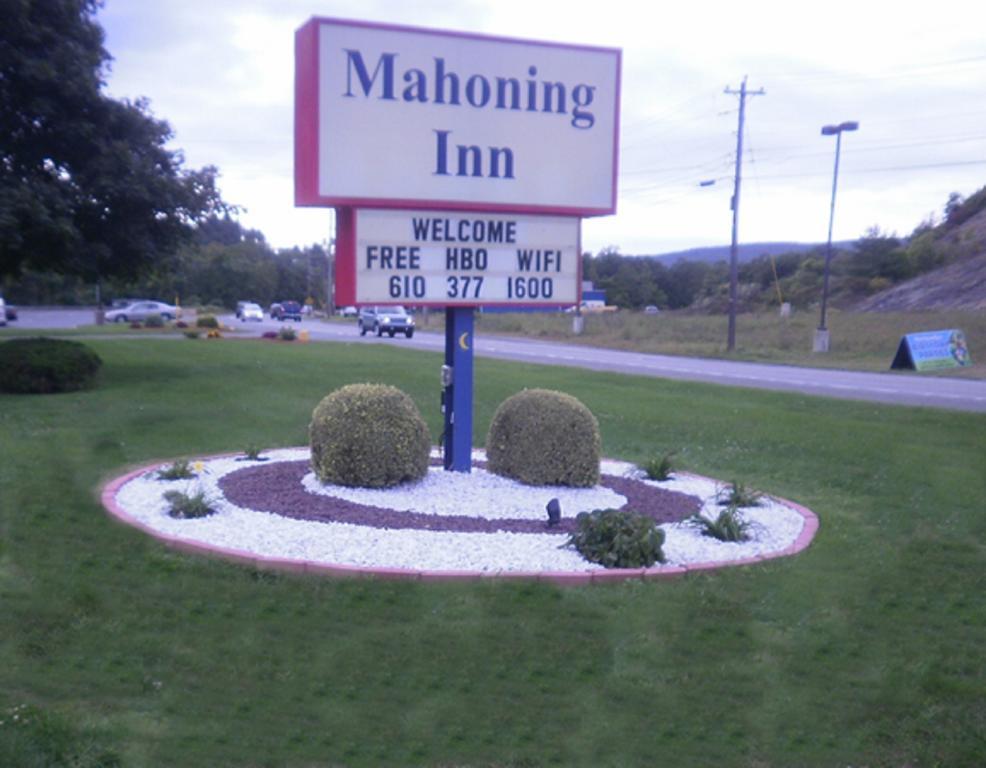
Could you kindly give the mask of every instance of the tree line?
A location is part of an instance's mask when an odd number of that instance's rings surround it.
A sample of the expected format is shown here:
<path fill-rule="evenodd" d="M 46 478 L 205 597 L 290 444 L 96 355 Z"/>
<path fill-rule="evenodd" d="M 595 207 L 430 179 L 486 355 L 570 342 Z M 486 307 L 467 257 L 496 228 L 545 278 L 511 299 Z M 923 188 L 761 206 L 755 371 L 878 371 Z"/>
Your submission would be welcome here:
<path fill-rule="evenodd" d="M 909 236 L 903 237 L 872 227 L 850 245 L 834 248 L 830 269 L 830 299 L 836 305 L 849 305 L 869 295 L 982 250 L 983 243 L 974 238 L 956 236 L 959 227 L 986 209 L 986 186 L 966 199 L 953 192 L 945 205 L 940 223 L 930 220 L 919 225 Z M 680 260 L 671 264 L 653 256 L 626 256 L 611 248 L 596 254 L 583 254 L 583 277 L 605 291 L 608 304 L 636 310 L 651 304 L 662 309 L 692 309 L 697 311 L 726 312 L 729 300 L 729 266 L 726 260 L 715 262 Z M 787 302 L 804 309 L 820 302 L 827 247 L 821 245 L 806 251 L 760 256 L 738 265 L 738 296 L 741 311 L 758 311 Z"/>
<path fill-rule="evenodd" d="M 138 278 L 108 277 L 97 284 L 79 276 L 46 271 L 25 270 L 15 279 L 8 277 L 4 293 L 11 303 L 30 305 L 82 305 L 107 304 L 118 298 L 153 298 L 188 306 L 211 306 L 231 308 L 240 300 L 253 300 L 265 307 L 280 300 L 311 301 L 315 308 L 325 308 L 328 291 L 329 253 L 320 245 L 273 250 L 259 231 L 244 228 L 234 219 L 226 216 L 205 219 L 197 227 L 194 238 L 166 257 L 162 257 Z"/>
<path fill-rule="evenodd" d="M 95 17 L 102 0 L 49 0 L 5 3 L 0 31 L 0 278 L 7 300 L 19 303 L 93 304 L 119 297 L 152 297 L 189 304 L 215 304 L 229 307 L 247 297 L 264 303 L 287 298 L 325 304 L 328 266 L 326 252 L 318 245 L 274 251 L 258 231 L 244 229 L 235 219 L 239 209 L 223 200 L 217 188 L 217 168 L 186 169 L 182 152 L 166 147 L 174 135 L 168 123 L 152 116 L 148 100 L 117 100 L 105 95 L 105 76 L 111 57 L 104 47 L 104 32 Z"/>
<path fill-rule="evenodd" d="M 239 209 L 223 200 L 217 188 L 217 168 L 186 169 L 181 151 L 166 148 L 173 134 L 168 123 L 152 116 L 147 100 L 114 100 L 104 93 L 106 68 L 111 59 L 95 16 L 102 0 L 49 0 L 6 3 L 0 28 L 0 280 L 6 299 L 16 303 L 90 304 L 118 297 L 150 297 L 192 305 L 233 306 L 237 300 L 253 299 L 263 304 L 282 299 L 311 300 L 318 307 L 327 305 L 329 257 L 322 246 L 273 250 L 260 232 L 243 228 L 236 220 Z M 831 301 L 849 302 L 961 257 L 972 244 L 953 234 L 965 222 L 986 208 L 986 187 L 964 201 L 957 193 L 949 197 L 941 224 L 926 222 L 904 239 L 872 228 L 849 248 L 840 248 L 832 260 Z M 728 264 L 681 260 L 669 265 L 654 257 L 630 257 L 608 249 L 583 256 L 583 277 L 607 292 L 608 303 L 629 309 L 648 307 L 720 312 L 728 306 Z M 819 301 L 825 260 L 824 248 L 804 252 L 762 257 L 738 265 L 741 310 L 755 310 L 785 301 L 806 307 Z"/>

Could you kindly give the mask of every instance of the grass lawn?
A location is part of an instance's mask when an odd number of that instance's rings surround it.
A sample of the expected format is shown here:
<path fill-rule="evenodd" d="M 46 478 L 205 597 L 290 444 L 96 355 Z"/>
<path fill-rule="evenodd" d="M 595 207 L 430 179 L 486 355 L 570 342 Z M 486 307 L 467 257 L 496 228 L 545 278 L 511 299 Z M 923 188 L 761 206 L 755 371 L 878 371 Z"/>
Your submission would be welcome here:
<path fill-rule="evenodd" d="M 427 584 L 277 575 L 174 552 L 107 517 L 95 497 L 98 484 L 135 464 L 214 452 L 304 444 L 310 412 L 321 397 L 344 383 L 382 380 L 412 394 L 437 437 L 440 357 L 391 346 L 210 341 L 101 340 L 88 342 L 106 361 L 96 389 L 57 396 L 0 396 L 0 766 L 140 767 L 519 766 L 980 766 L 986 764 L 986 556 L 986 415 L 901 408 L 476 359 L 476 441 L 481 444 L 495 405 L 525 386 L 561 389 L 578 397 L 599 417 L 605 455 L 639 462 L 676 448 L 683 467 L 798 500 L 818 513 L 822 526 L 812 546 L 798 557 L 661 582 L 568 589 L 534 583 Z"/>
<path fill-rule="evenodd" d="M 932 374 L 986 379 L 986 312 L 849 313 L 835 310 L 828 314 L 827 323 L 831 336 L 831 351 L 826 354 L 812 353 L 813 336 L 819 320 L 817 312 L 797 312 L 789 318 L 780 318 L 777 313 L 742 314 L 737 317 L 736 351 L 727 353 L 727 317 L 723 315 L 703 315 L 680 312 L 666 312 L 651 316 L 629 311 L 585 315 L 584 333 L 578 337 L 572 334 L 573 317 L 568 314 L 481 314 L 478 328 L 481 333 L 517 334 L 531 337 L 651 353 L 768 362 L 815 367 L 832 367 L 872 371 L 888 371 L 902 335 L 922 331 L 957 328 L 964 330 L 969 344 L 973 365 Z M 440 318 L 428 318 L 433 324 Z"/>

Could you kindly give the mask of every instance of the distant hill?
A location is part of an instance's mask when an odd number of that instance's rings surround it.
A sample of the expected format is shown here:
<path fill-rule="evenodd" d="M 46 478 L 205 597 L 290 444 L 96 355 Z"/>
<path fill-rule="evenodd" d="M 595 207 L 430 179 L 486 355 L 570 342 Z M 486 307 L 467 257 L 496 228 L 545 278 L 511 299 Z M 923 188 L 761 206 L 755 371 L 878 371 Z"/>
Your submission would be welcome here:
<path fill-rule="evenodd" d="M 757 243 L 739 244 L 737 250 L 738 262 L 748 262 L 764 255 L 771 255 L 775 256 L 790 253 L 803 253 L 818 248 L 823 248 L 825 244 L 787 242 L 773 242 L 769 243 Z M 682 260 L 689 261 L 712 263 L 730 260 L 730 245 L 719 246 L 701 247 L 662 254 L 647 256 L 669 264 Z M 833 243 L 833 248 L 846 246 L 848 243 Z"/>

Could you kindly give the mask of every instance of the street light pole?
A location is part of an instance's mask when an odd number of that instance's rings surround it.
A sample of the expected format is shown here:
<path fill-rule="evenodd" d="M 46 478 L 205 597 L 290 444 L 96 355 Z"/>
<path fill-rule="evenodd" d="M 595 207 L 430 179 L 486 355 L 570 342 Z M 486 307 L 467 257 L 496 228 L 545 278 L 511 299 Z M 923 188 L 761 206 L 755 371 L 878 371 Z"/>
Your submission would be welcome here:
<path fill-rule="evenodd" d="M 841 146 L 841 137 L 843 132 L 858 130 L 859 123 L 855 121 L 847 121 L 837 125 L 826 125 L 820 131 L 823 136 L 836 135 L 836 148 L 830 208 L 830 214 L 825 262 L 824 266 L 823 289 L 820 318 L 820 322 L 815 334 L 813 352 L 829 352 L 830 338 L 826 323 L 826 316 L 832 253 L 832 242 L 835 206 Z"/>

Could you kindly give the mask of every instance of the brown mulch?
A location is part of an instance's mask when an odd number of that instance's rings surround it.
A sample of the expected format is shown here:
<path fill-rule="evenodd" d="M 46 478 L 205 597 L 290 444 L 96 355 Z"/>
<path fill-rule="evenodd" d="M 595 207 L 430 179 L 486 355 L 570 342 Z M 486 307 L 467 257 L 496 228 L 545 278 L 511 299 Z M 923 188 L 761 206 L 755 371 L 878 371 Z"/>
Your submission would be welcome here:
<path fill-rule="evenodd" d="M 417 512 L 400 511 L 356 503 L 339 498 L 310 493 L 304 489 L 301 480 L 311 469 L 307 459 L 249 467 L 229 473 L 218 482 L 227 500 L 238 506 L 301 520 L 344 523 L 386 529 L 408 529 L 459 532 L 571 533 L 575 526 L 574 516 L 579 510 L 562 510 L 562 520 L 558 526 L 548 528 L 546 512 L 544 520 L 506 519 L 491 520 L 467 515 L 436 515 Z M 627 498 L 627 503 L 620 509 L 629 509 L 652 518 L 659 524 L 681 521 L 696 513 L 700 507 L 700 501 L 695 497 L 654 487 L 630 478 L 603 475 L 600 484 Z"/>

